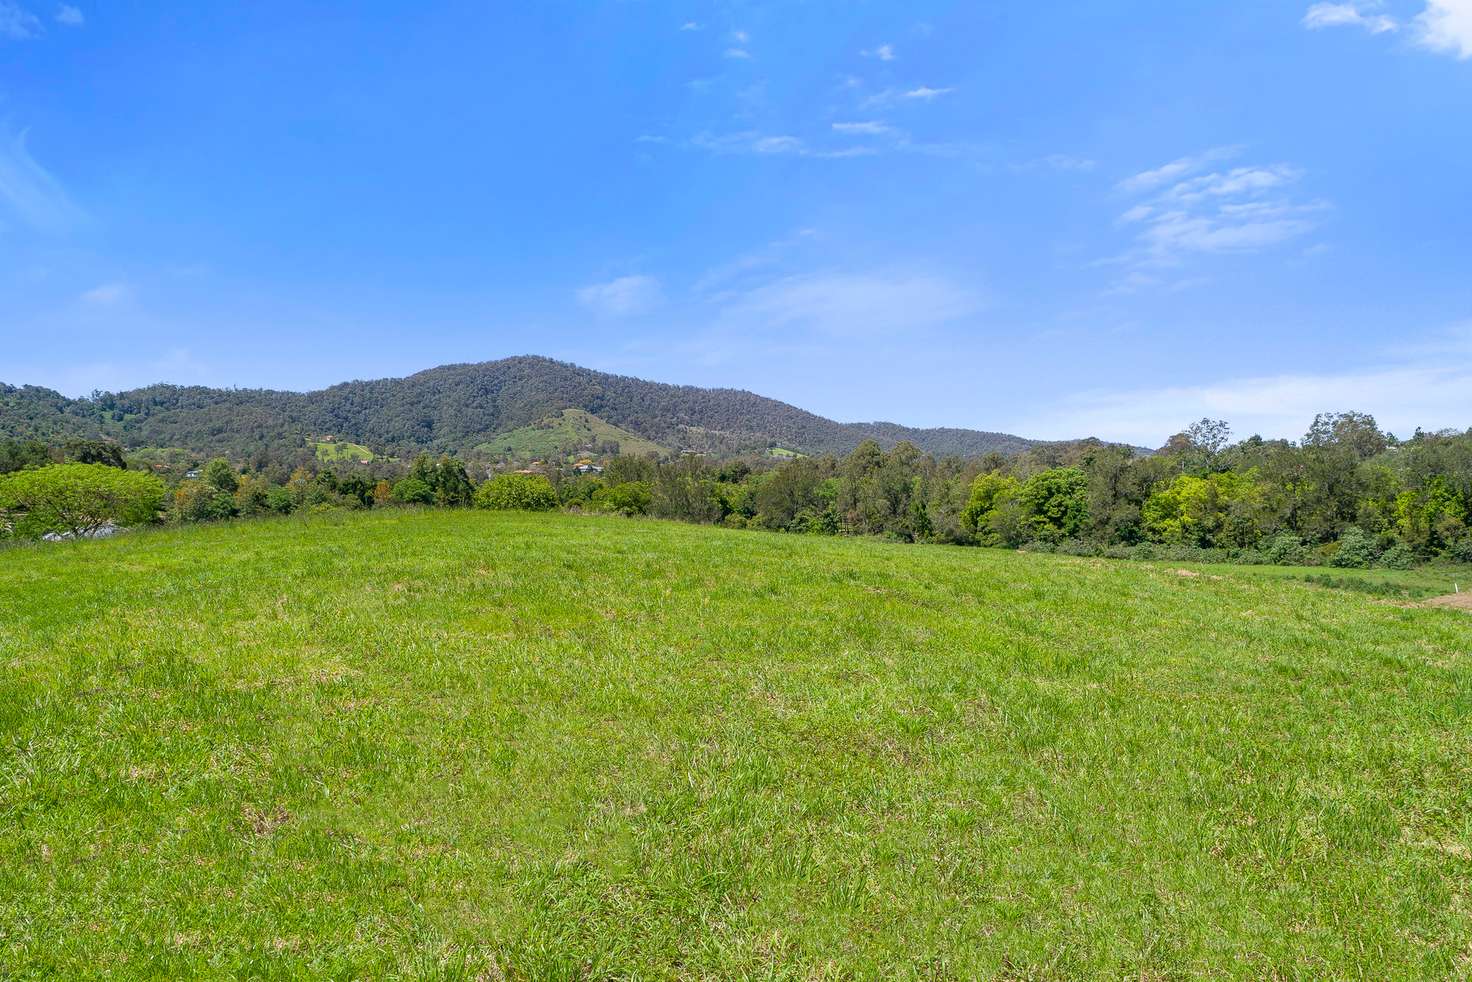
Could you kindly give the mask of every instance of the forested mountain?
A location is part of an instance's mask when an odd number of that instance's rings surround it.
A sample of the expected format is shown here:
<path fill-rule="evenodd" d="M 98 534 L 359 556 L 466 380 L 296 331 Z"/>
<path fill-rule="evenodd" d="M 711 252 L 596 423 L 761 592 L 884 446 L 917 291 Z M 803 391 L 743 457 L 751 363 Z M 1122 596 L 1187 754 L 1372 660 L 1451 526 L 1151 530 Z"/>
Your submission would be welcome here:
<path fill-rule="evenodd" d="M 566 409 L 579 409 L 664 447 L 721 454 L 757 451 L 773 445 L 807 453 L 846 453 L 868 438 L 886 447 L 907 440 L 929 453 L 971 456 L 989 452 L 1016 453 L 1038 444 L 1013 435 L 952 428 L 918 429 L 890 423 L 839 423 L 748 391 L 671 385 L 600 372 L 541 357 L 523 356 L 482 363 L 441 366 L 405 378 L 347 382 L 310 393 L 161 385 L 73 400 L 45 388 L 0 386 L 0 436 L 54 439 L 61 437 L 112 437 L 128 446 L 180 447 L 204 453 L 248 454 L 263 449 L 301 447 L 328 434 L 388 453 L 407 454 L 417 450 L 462 451 L 516 428 L 535 424 Z"/>

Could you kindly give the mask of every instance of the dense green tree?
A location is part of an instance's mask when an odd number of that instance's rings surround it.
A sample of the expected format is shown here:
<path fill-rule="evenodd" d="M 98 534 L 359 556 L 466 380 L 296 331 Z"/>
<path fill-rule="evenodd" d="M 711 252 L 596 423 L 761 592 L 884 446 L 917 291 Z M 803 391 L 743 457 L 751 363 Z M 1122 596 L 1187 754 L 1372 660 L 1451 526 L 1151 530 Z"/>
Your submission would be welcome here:
<path fill-rule="evenodd" d="M 221 458 L 217 458 L 210 461 L 205 467 L 202 474 L 203 481 L 216 491 L 232 495 L 239 488 L 239 479 L 235 470 L 228 460 Z"/>
<path fill-rule="evenodd" d="M 1017 497 L 1026 511 L 1028 529 L 1039 540 L 1053 542 L 1078 536 L 1085 527 L 1088 519 L 1088 479 L 1082 470 L 1072 467 L 1062 467 L 1044 471 L 1031 477 L 1023 485 Z"/>
<path fill-rule="evenodd" d="M 995 472 L 979 475 L 971 485 L 969 497 L 962 515 L 963 525 L 980 544 L 991 546 L 1013 546 L 1021 544 L 1022 518 L 1019 497 L 1022 485 L 1015 477 Z"/>
<path fill-rule="evenodd" d="M 435 500 L 434 489 L 420 477 L 409 476 L 401 480 L 394 485 L 392 491 L 392 500 L 399 504 L 433 504 Z"/>
<path fill-rule="evenodd" d="M 556 492 L 546 476 L 515 473 L 500 474 L 481 484 L 474 493 L 474 505 L 479 508 L 495 510 L 511 510 L 544 511 L 556 508 L 559 502 Z"/>
<path fill-rule="evenodd" d="M 606 486 L 600 489 L 592 496 L 595 506 L 629 516 L 648 514 L 652 503 L 652 486 L 649 482 L 633 481 Z"/>
<path fill-rule="evenodd" d="M 19 440 L 5 439 L 0 441 L 0 475 L 20 470 L 47 466 L 53 462 L 49 450 L 45 444 L 37 440 Z"/>
<path fill-rule="evenodd" d="M 64 459 L 70 462 L 89 464 L 99 464 L 126 470 L 127 466 L 122 447 L 114 441 L 78 438 L 66 441 L 63 447 Z"/>

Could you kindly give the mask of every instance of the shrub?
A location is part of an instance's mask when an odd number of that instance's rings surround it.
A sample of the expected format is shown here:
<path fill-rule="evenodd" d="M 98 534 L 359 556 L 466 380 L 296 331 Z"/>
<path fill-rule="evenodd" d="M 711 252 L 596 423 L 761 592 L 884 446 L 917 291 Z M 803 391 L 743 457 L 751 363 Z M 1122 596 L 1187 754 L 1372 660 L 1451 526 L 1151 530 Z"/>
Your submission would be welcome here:
<path fill-rule="evenodd" d="M 605 510 L 616 511 L 627 516 L 647 514 L 652 502 L 652 486 L 647 482 L 624 482 L 600 489 L 593 496 L 594 503 Z"/>
<path fill-rule="evenodd" d="M 1284 531 L 1275 536 L 1262 547 L 1265 561 L 1274 565 L 1302 565 L 1308 560 L 1308 553 L 1299 537 L 1293 533 Z"/>
<path fill-rule="evenodd" d="M 408 477 L 394 484 L 392 491 L 392 501 L 401 504 L 433 504 L 435 499 L 435 492 L 426 481 L 416 477 Z"/>
<path fill-rule="evenodd" d="M 1355 526 L 1350 526 L 1344 530 L 1339 539 L 1339 546 L 1330 559 L 1330 565 L 1339 568 L 1356 568 L 1361 569 L 1370 568 L 1378 557 L 1374 540 L 1362 530 Z"/>
<path fill-rule="evenodd" d="M 265 506 L 269 511 L 280 514 L 286 514 L 291 512 L 295 505 L 294 499 L 288 488 L 274 486 L 267 490 L 265 497 Z"/>
<path fill-rule="evenodd" d="M 1410 569 L 1415 563 L 1415 557 L 1412 551 L 1405 545 L 1399 542 L 1382 552 L 1375 565 L 1389 569 Z"/>
<path fill-rule="evenodd" d="M 499 475 L 479 486 L 474 494 L 474 505 L 482 509 L 542 511 L 554 509 L 558 506 L 558 496 L 545 476 L 513 473 Z"/>
<path fill-rule="evenodd" d="M 167 496 L 164 484 L 153 474 L 123 470 L 102 464 L 62 464 L 17 472 L 0 479 L 0 527 L 11 528 L 17 536 L 36 537 L 51 533 L 76 537 L 90 536 L 109 525 L 127 526 L 156 520 Z"/>

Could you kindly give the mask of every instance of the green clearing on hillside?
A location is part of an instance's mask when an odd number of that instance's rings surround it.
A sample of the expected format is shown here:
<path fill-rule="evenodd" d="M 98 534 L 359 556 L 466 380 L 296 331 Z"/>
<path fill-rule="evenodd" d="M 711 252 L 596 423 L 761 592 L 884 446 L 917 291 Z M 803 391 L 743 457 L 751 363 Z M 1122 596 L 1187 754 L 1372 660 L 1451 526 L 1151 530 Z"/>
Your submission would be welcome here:
<path fill-rule="evenodd" d="M 580 409 L 565 409 L 560 413 L 533 424 L 502 433 L 475 448 L 479 452 L 522 459 L 563 457 L 610 442 L 617 443 L 621 454 L 636 456 L 652 453 L 665 454 L 666 449 L 655 443 L 603 420 L 597 416 Z"/>
<path fill-rule="evenodd" d="M 1264 978 L 1466 977 L 1471 949 L 1472 616 L 1246 573 L 959 548 L 911 546 L 555 514 L 390 511 L 135 533 L 112 540 L 14 548 L 0 555 L 0 972 L 10 978 L 117 976 L 580 978 Z"/>
<path fill-rule="evenodd" d="M 345 461 L 350 462 L 371 462 L 376 456 L 369 448 L 353 443 L 335 442 L 319 442 L 315 444 L 316 456 L 319 461 L 329 463 Z"/>

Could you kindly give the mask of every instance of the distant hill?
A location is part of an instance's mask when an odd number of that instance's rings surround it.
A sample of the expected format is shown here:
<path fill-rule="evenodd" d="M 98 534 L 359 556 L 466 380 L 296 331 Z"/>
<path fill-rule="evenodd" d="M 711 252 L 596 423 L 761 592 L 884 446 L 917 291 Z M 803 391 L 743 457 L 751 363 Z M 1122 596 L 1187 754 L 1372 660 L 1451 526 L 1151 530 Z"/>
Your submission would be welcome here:
<path fill-rule="evenodd" d="M 1039 444 L 1014 435 L 954 428 L 917 429 L 892 423 L 840 423 L 747 391 L 664 384 L 599 372 L 543 357 L 523 356 L 482 363 L 446 365 L 403 378 L 348 382 L 308 393 L 163 385 L 73 400 L 45 388 L 0 385 L 0 435 L 54 440 L 74 436 L 107 436 L 132 447 L 181 447 L 196 451 L 247 454 L 263 448 L 314 447 L 325 435 L 400 457 L 421 449 L 461 452 L 484 445 L 555 443 L 571 432 L 624 442 L 643 441 L 633 451 L 661 448 L 710 452 L 719 455 L 762 451 L 774 445 L 805 453 L 845 453 L 869 437 L 887 447 L 906 439 L 929 453 L 973 456 L 989 452 L 1016 453 Z"/>

